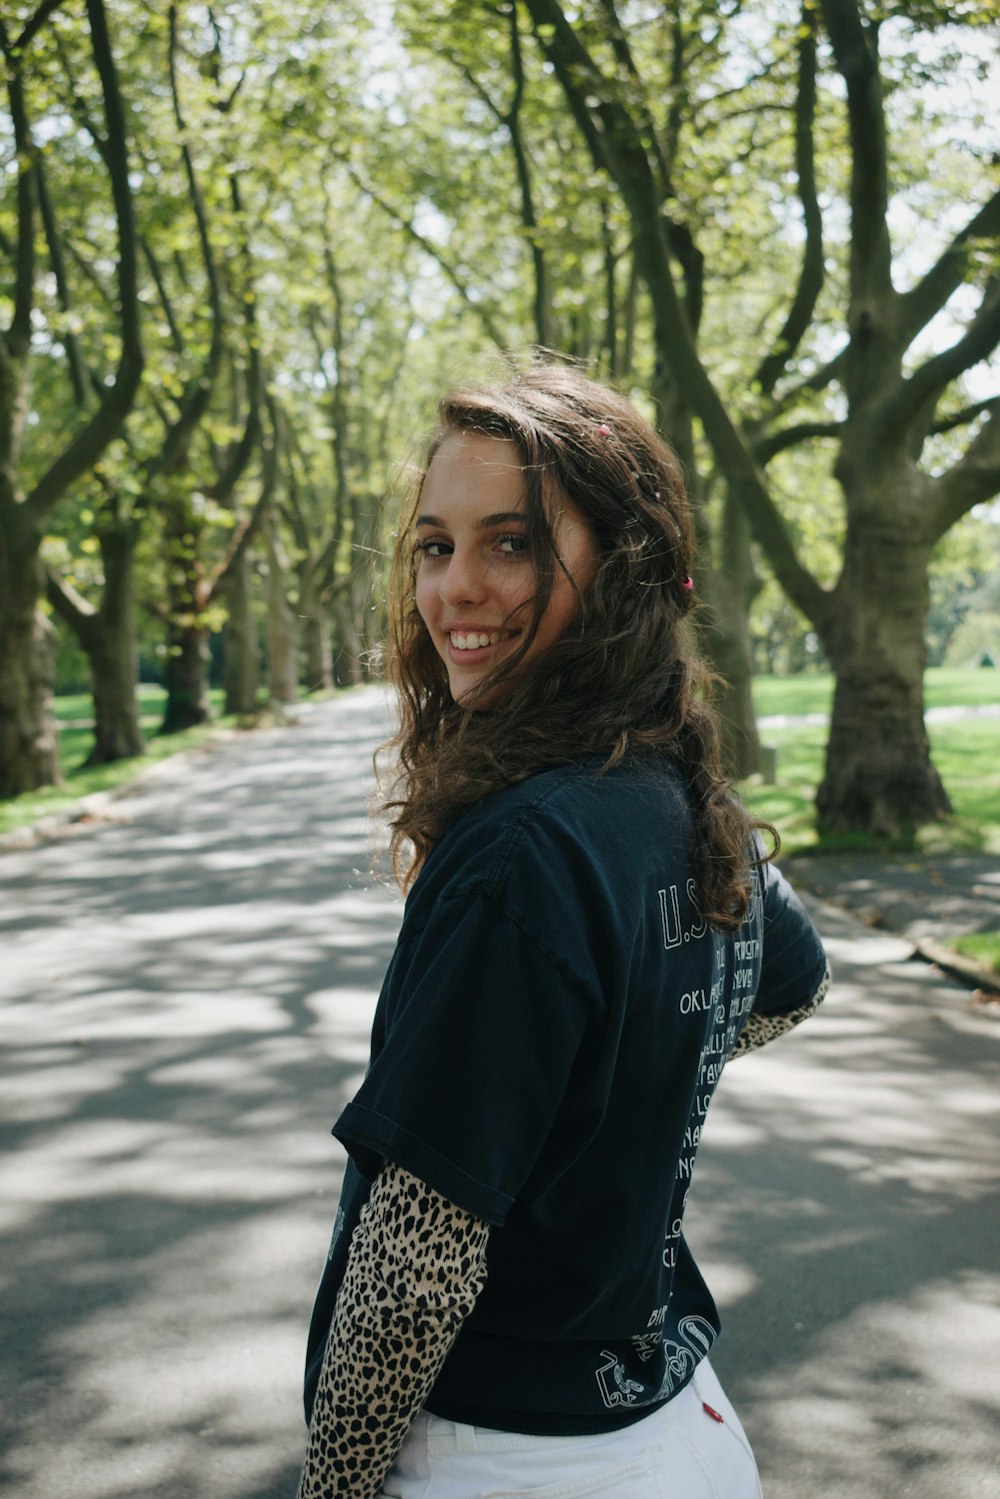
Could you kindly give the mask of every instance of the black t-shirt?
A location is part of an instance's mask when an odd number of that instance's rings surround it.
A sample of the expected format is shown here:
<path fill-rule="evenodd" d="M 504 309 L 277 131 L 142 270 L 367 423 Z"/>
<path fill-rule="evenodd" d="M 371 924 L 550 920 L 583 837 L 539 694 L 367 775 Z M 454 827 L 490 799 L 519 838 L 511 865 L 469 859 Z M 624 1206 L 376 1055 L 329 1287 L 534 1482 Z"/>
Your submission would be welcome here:
<path fill-rule="evenodd" d="M 425 1405 L 438 1416 L 500 1429 L 561 1434 L 609 1430 L 641 1418 L 682 1388 L 719 1333 L 717 1310 L 683 1238 L 682 1218 L 702 1125 L 721 1070 L 749 1012 L 781 1014 L 804 1005 L 820 986 L 826 967 L 822 947 L 797 897 L 771 865 L 756 872 L 750 914 L 735 934 L 710 929 L 695 906 L 695 850 L 687 796 L 670 770 L 649 756 L 599 775 L 591 764 L 561 767 L 492 796 L 462 815 L 434 848 L 408 898 L 401 933 L 377 1004 L 367 1078 L 333 1129 L 350 1154 L 335 1231 L 311 1326 L 305 1393 L 309 1411 L 353 1229 L 383 1160 L 391 1158 L 467 1211 L 491 1223 L 487 1283 Z"/>

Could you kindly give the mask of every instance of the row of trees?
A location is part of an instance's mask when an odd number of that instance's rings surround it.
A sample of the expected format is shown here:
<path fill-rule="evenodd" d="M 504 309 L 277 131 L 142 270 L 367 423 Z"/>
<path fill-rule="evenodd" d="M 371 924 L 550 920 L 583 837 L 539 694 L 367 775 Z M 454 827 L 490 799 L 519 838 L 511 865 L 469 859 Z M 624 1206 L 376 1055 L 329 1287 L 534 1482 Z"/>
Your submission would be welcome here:
<path fill-rule="evenodd" d="M 9 107 L 0 244 L 8 269 L 0 363 L 0 795 L 12 795 L 58 776 L 50 702 L 52 617 L 72 631 L 92 665 L 98 760 L 142 749 L 135 699 L 137 608 L 160 622 L 170 729 L 205 717 L 206 637 L 225 620 L 227 707 L 247 712 L 257 699 L 257 611 L 266 606 L 272 695 L 293 696 L 300 648 L 311 687 L 356 676 L 372 636 L 372 577 L 383 539 L 388 465 L 426 418 L 429 391 L 533 343 L 585 360 L 643 400 L 685 461 L 701 527 L 708 644 L 731 687 L 726 706 L 734 765 L 754 768 L 748 616 L 765 568 L 809 623 L 837 678 L 820 824 L 892 834 L 948 811 L 923 728 L 922 691 L 929 568 L 934 547 L 965 514 L 1000 490 L 1000 401 L 987 373 L 1000 336 L 996 162 L 975 100 L 985 98 L 987 4 L 840 0 L 617 1 L 495 0 L 336 6 L 159 3 L 46 0 L 0 25 Z"/>

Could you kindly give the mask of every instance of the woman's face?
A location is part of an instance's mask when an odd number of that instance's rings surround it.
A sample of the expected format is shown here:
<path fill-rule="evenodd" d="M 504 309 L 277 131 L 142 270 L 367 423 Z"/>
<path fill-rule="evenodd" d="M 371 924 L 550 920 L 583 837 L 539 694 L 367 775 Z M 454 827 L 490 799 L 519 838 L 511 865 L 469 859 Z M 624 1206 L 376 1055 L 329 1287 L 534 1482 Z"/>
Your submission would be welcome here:
<path fill-rule="evenodd" d="M 433 457 L 423 483 L 416 525 L 417 564 L 416 607 L 447 670 L 452 697 L 459 702 L 495 667 L 518 648 L 530 626 L 537 579 L 529 547 L 521 457 L 514 441 L 457 432 L 446 437 Z M 557 501 L 550 519 L 558 562 L 551 595 L 524 659 L 536 658 L 564 633 L 578 611 L 580 594 L 587 588 L 597 569 L 598 545 L 589 523 L 567 495 Z"/>

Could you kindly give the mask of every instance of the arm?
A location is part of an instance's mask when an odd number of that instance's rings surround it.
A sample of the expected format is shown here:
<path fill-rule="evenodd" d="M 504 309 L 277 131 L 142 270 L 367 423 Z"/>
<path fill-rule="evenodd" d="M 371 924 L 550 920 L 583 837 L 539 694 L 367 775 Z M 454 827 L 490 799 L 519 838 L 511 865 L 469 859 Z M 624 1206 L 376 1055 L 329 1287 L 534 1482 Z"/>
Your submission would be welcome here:
<path fill-rule="evenodd" d="M 485 1282 L 488 1224 L 458 1207 L 410 1173 L 387 1160 L 378 1178 L 353 1239 L 334 1314 L 315 1402 L 306 1457 L 298 1493 L 300 1499 L 374 1499 L 414 1417 L 433 1386 L 446 1357 Z"/>
<path fill-rule="evenodd" d="M 806 1003 L 788 1012 L 770 1015 L 750 1012 L 730 1056 L 730 1060 L 739 1058 L 777 1038 L 809 1018 L 814 1014 L 827 993 L 832 978 L 828 965 L 816 991 Z"/>

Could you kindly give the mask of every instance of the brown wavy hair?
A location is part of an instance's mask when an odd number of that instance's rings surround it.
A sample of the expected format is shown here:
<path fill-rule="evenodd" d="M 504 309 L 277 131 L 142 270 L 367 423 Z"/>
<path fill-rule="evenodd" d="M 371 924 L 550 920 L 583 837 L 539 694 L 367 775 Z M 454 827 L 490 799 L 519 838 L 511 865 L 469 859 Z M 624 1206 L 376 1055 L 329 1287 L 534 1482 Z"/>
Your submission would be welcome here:
<path fill-rule="evenodd" d="M 678 459 L 624 397 L 564 365 L 536 365 L 500 384 L 462 389 L 445 396 L 411 503 L 401 522 L 392 565 L 386 667 L 400 704 L 400 730 L 381 750 L 395 752 L 394 779 L 382 806 L 390 821 L 393 868 L 402 889 L 408 889 L 435 843 L 458 815 L 483 797 L 554 766 L 598 755 L 608 770 L 635 751 L 656 752 L 674 767 L 688 788 L 698 840 L 697 893 L 701 912 L 717 928 L 734 929 L 744 917 L 749 902 L 754 828 L 771 828 L 751 820 L 722 773 L 717 719 L 711 705 L 712 677 L 698 653 L 692 637 L 694 527 Z M 450 696 L 447 673 L 415 606 L 417 554 L 413 529 L 426 470 L 442 442 L 454 434 L 473 434 L 515 442 L 522 459 L 529 548 L 535 564 L 537 588 L 518 650 L 497 665 L 459 705 Z M 580 595 L 576 622 L 542 654 L 525 660 L 560 567 L 552 537 L 553 504 L 567 495 L 586 517 L 599 544 L 596 576 Z"/>

